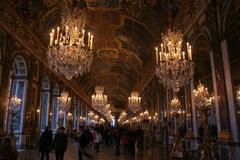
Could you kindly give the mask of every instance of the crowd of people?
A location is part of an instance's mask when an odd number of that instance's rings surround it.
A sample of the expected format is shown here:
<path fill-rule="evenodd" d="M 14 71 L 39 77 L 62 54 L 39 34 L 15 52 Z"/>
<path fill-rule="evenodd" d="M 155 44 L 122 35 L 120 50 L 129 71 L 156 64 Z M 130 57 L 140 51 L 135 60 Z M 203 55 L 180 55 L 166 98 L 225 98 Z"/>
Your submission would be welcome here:
<path fill-rule="evenodd" d="M 71 138 L 75 140 L 79 143 L 78 153 L 79 160 L 83 160 L 83 157 L 93 158 L 94 155 L 92 155 L 88 152 L 88 148 L 91 147 L 97 152 L 101 152 L 101 146 L 104 145 L 105 147 L 114 148 L 114 152 L 115 156 L 120 156 L 120 151 L 121 145 L 123 146 L 125 155 L 135 157 L 135 145 L 140 150 L 144 149 L 143 141 L 144 143 L 144 132 L 139 126 L 138 129 L 134 129 L 127 127 L 117 127 L 119 128 L 101 126 L 89 127 L 80 126 L 77 134 L 73 134 L 65 133 L 64 127 L 60 127 L 53 137 L 52 130 L 51 132 L 47 126 L 45 130 L 41 135 L 39 145 L 39 150 L 41 154 L 41 160 L 44 160 L 44 158 L 49 159 L 49 154 L 53 149 L 55 153 L 56 160 L 64 160 L 64 154 L 67 150 L 68 138 Z"/>

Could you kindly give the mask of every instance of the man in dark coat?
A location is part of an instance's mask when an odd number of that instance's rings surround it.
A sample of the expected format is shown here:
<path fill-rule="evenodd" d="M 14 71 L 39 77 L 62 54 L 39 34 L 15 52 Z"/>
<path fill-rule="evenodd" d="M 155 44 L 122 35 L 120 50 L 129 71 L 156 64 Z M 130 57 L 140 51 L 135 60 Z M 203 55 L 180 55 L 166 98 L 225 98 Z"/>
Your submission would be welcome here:
<path fill-rule="evenodd" d="M 40 143 L 39 150 L 41 154 L 41 160 L 44 160 L 45 155 L 46 156 L 46 160 L 49 160 L 49 153 L 51 149 L 52 145 L 52 133 L 53 132 L 49 131 L 48 127 L 46 127 L 44 132 L 41 134 L 40 139 Z"/>
<path fill-rule="evenodd" d="M 64 127 L 60 127 L 58 130 L 58 132 L 55 136 L 53 141 L 53 145 L 55 152 L 56 160 L 63 160 L 64 158 L 64 154 L 67 149 L 67 136 L 64 132 L 65 128 L 64 130 Z"/>

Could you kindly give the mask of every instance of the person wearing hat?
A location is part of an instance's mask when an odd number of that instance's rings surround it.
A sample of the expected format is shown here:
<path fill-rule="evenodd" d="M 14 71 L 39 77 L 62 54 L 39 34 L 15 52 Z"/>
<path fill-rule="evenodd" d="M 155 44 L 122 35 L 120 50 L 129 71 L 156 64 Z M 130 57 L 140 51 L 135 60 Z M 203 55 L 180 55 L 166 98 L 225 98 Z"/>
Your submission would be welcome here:
<path fill-rule="evenodd" d="M 64 154 L 67 149 L 67 136 L 64 132 L 65 128 L 64 127 L 60 127 L 58 130 L 58 132 L 55 136 L 53 142 L 53 147 L 55 151 L 56 160 L 63 160 L 64 158 Z"/>

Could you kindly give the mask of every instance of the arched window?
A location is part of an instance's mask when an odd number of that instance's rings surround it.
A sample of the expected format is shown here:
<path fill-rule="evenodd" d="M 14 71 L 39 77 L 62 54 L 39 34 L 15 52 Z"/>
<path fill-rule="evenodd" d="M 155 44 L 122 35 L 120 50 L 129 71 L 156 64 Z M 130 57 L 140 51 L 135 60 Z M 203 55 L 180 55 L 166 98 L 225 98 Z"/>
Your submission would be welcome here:
<path fill-rule="evenodd" d="M 57 129 L 58 125 L 58 109 L 59 111 L 58 106 L 58 98 L 60 94 L 59 85 L 57 84 L 56 83 L 53 89 L 53 107 L 52 122 L 52 129 L 55 130 Z"/>
<path fill-rule="evenodd" d="M 42 80 L 42 87 L 41 104 L 41 128 L 42 132 L 44 130 L 46 126 L 48 126 L 49 110 L 49 106 L 50 90 L 50 84 L 48 76 L 45 75 Z"/>
<path fill-rule="evenodd" d="M 19 56 L 16 56 L 13 62 L 13 75 L 10 84 L 11 85 L 10 90 L 9 98 L 15 95 L 16 96 L 21 99 L 21 103 L 20 106 L 18 106 L 16 110 L 15 122 L 15 127 L 13 128 L 15 133 L 22 133 L 23 129 L 24 115 L 25 104 L 25 100 L 27 89 L 27 72 L 28 74 L 26 62 L 24 58 L 22 56 L 18 55 Z M 8 116 L 8 124 L 7 126 L 9 132 L 10 130 L 12 118 L 10 113 Z M 21 143 L 21 140 L 17 138 L 17 143 Z M 9 100 L 10 103 L 10 98 Z"/>

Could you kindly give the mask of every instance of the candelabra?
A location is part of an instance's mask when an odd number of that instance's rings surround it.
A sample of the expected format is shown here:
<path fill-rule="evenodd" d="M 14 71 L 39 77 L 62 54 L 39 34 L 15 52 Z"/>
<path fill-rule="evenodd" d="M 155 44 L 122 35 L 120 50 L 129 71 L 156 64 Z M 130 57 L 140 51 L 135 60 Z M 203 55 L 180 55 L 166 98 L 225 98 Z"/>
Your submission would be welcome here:
<path fill-rule="evenodd" d="M 195 103 L 198 108 L 200 115 L 202 124 L 203 132 L 202 143 L 200 144 L 198 149 L 200 154 L 200 159 L 209 160 L 215 160 L 216 158 L 214 150 L 214 143 L 209 133 L 208 126 L 208 115 L 210 108 L 209 106 L 211 106 L 214 100 L 214 98 L 210 96 L 210 95 L 207 88 L 205 88 L 200 82 L 199 85 L 196 87 L 198 88 L 193 91 L 194 99 Z"/>
<path fill-rule="evenodd" d="M 10 103 L 10 108 L 9 108 L 11 116 L 10 132 L 13 136 L 14 134 L 14 130 L 16 126 L 16 116 L 18 112 L 18 108 L 19 108 L 21 103 L 21 99 L 19 98 L 15 95 L 12 97 L 11 96 Z"/>
<path fill-rule="evenodd" d="M 192 79 L 194 72 L 194 64 L 192 60 L 192 51 L 191 44 L 190 46 L 187 42 L 186 47 L 187 52 L 183 51 L 185 49 L 182 45 L 183 39 L 183 34 L 180 32 L 175 32 L 168 29 L 165 35 L 162 36 L 162 42 L 159 46 L 155 48 L 156 54 L 156 75 L 159 79 L 159 82 L 168 88 L 172 88 L 174 92 L 178 92 L 181 86 L 182 86 L 186 83 L 188 83 L 190 79 Z"/>
<path fill-rule="evenodd" d="M 134 113 L 135 113 L 140 110 L 141 106 L 141 97 L 139 97 L 139 93 L 135 91 L 134 90 L 131 94 L 131 97 L 128 97 L 128 106 L 130 110 Z"/>
<path fill-rule="evenodd" d="M 175 136 L 173 142 L 171 154 L 172 157 L 179 158 L 183 158 L 183 146 L 184 138 L 180 135 L 179 130 L 179 126 L 178 121 L 182 122 L 183 115 L 181 115 L 185 113 L 181 108 L 181 103 L 178 97 L 174 97 L 171 101 L 171 112 L 174 117 L 174 128 Z"/>

